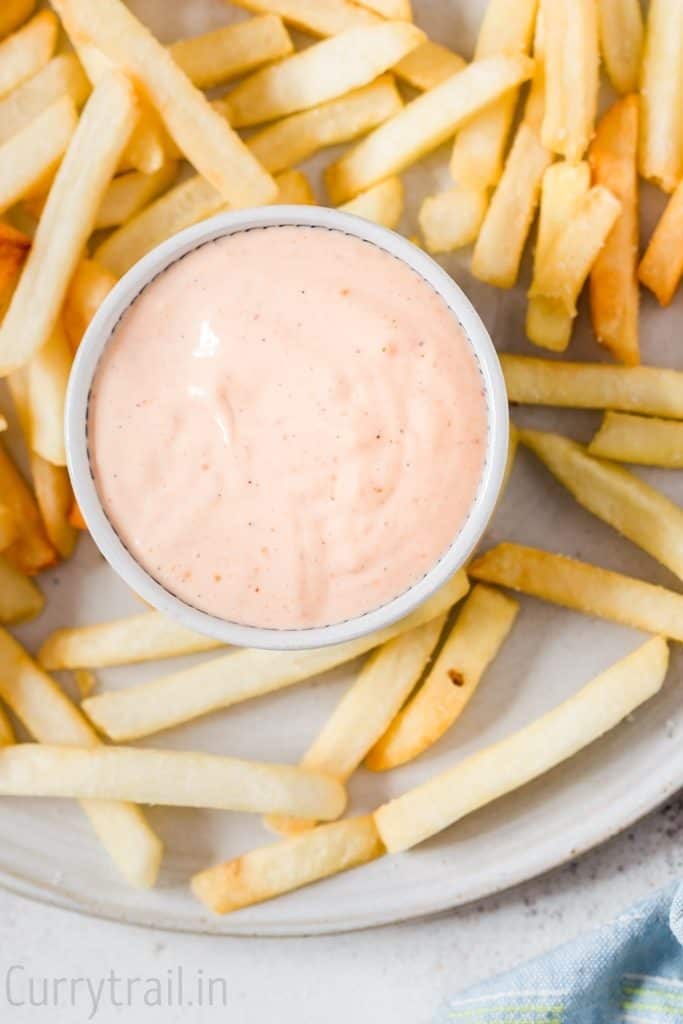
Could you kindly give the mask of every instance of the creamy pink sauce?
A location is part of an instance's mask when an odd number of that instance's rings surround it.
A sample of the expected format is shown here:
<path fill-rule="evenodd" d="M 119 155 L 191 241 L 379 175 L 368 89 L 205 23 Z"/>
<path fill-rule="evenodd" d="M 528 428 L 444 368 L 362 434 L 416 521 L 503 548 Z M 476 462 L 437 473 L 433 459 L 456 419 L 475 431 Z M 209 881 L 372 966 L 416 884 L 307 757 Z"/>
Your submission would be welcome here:
<path fill-rule="evenodd" d="M 97 488 L 110 521 L 133 555 L 161 585 L 190 605 L 230 621 L 270 628 L 301 628 L 332 624 L 377 608 L 415 584 L 448 549 L 468 515 L 482 476 L 487 444 L 487 411 L 480 371 L 466 336 L 442 298 L 413 270 L 378 247 L 335 230 L 301 227 L 275 227 L 242 232 L 202 246 L 157 276 L 124 315 L 106 349 L 96 375 L 89 410 L 89 444 Z"/>

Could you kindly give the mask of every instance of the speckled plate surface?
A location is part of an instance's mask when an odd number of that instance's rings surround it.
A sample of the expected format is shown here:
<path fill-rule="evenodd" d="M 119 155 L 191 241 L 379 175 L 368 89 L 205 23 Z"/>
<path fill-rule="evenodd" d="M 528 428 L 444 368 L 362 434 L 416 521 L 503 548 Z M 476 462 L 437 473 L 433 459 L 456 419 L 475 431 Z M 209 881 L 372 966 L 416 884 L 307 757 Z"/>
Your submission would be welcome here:
<path fill-rule="evenodd" d="M 151 810 L 149 816 L 167 846 L 160 886 L 151 892 L 132 891 L 119 880 L 76 806 L 65 802 L 4 800 L 0 809 L 0 883 L 29 897 L 78 911 L 142 925 L 219 934 L 289 935 L 349 930 L 414 917 L 464 903 L 529 878 L 601 842 L 661 802 L 683 784 L 683 710 L 680 691 L 683 660 L 676 649 L 664 691 L 610 735 L 537 782 L 483 810 L 413 851 L 380 861 L 265 904 L 219 919 L 210 918 L 190 895 L 186 882 L 195 870 L 269 841 L 260 821 L 246 816 L 187 810 Z M 522 598 L 522 611 L 514 631 L 457 727 L 417 762 L 385 775 L 359 771 L 349 785 L 354 810 L 367 810 L 475 750 L 506 735 L 559 702 L 643 639 L 636 632 Z M 580 508 L 530 455 L 520 452 L 510 485 L 483 545 L 509 539 L 557 550 L 674 587 L 678 582 L 650 558 Z M 297 761 L 352 679 L 357 666 L 351 665 L 308 683 L 152 738 L 149 744 L 282 761 Z M 92 622 L 137 611 L 140 606 L 85 539 L 72 563 L 43 578 L 49 605 L 43 617 L 18 631 L 32 649 L 57 625 Z M 475 303 L 500 350 L 531 351 L 524 338 L 525 286 L 503 294 L 474 281 L 467 271 L 468 252 L 442 261 Z M 167 41 L 244 16 L 218 0 L 189 0 L 179 5 L 157 0 L 134 0 L 130 5 Z M 484 0 L 416 0 L 417 20 L 436 38 L 465 53 L 471 52 Z M 645 296 L 642 317 L 643 361 L 683 368 L 683 295 L 665 312 Z M 405 175 L 408 199 L 404 229 L 412 234 L 421 197 L 446 186 L 446 148 Z M 599 420 L 597 414 L 518 409 L 516 420 L 587 439 Z M 101 672 L 102 687 L 129 686 L 169 670 L 164 664 Z M 583 314 L 569 355 L 581 359 L 600 359 Z M 683 500 L 680 474 L 644 470 L 642 475 L 676 499 Z M 644 232 L 650 231 L 662 199 L 647 191 L 644 204 Z"/>

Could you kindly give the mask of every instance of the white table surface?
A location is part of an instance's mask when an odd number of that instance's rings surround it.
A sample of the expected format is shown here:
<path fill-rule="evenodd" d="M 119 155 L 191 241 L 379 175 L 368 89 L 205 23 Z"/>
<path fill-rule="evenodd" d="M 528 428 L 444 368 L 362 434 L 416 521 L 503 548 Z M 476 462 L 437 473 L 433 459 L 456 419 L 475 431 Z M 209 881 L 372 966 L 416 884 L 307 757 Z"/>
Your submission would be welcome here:
<path fill-rule="evenodd" d="M 429 1022 L 442 996 L 495 974 L 611 919 L 619 910 L 683 875 L 683 796 L 596 851 L 540 879 L 496 897 L 436 918 L 352 934 L 302 939 L 233 939 L 164 933 L 97 921 L 37 905 L 0 890 L 0 1021 L 122 1021 L 219 1021 L 240 1024 L 255 1022 L 353 1024 L 419 1024 Z M 142 1002 L 146 979 L 177 979 L 179 965 L 183 970 L 186 1000 L 191 998 L 196 976 L 225 978 L 226 1006 L 218 985 L 213 1009 L 184 1006 L 149 1007 Z M 145 978 L 131 987 L 131 1009 L 113 1006 L 108 997 L 110 981 L 95 1014 L 84 983 L 77 983 L 75 1005 L 69 1008 L 66 982 L 57 989 L 62 1005 L 49 1009 L 30 1005 L 29 978 L 37 980 L 35 1001 L 42 1001 L 42 979 L 90 978 L 94 984 L 115 971 L 114 998 L 120 1005 L 126 998 L 127 978 Z"/>

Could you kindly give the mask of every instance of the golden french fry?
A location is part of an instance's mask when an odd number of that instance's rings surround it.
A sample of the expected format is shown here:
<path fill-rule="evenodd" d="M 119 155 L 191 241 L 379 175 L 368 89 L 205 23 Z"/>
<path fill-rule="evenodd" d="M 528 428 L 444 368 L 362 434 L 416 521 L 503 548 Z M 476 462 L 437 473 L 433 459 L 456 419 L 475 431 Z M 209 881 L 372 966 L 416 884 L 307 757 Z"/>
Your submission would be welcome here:
<path fill-rule="evenodd" d="M 43 112 L 23 129 L 0 146 L 0 213 L 36 189 L 45 178 L 53 174 L 68 145 L 77 123 L 78 117 L 71 98 L 65 96 Z"/>
<path fill-rule="evenodd" d="M 638 274 L 640 281 L 655 295 L 662 306 L 669 305 L 677 289 L 683 274 L 683 183 L 675 188 L 653 233 L 639 267 Z"/>
<path fill-rule="evenodd" d="M 527 123 L 521 122 L 504 169 L 485 216 L 475 246 L 472 261 L 472 272 L 475 277 L 499 287 L 510 288 L 516 284 L 523 252 L 539 201 L 543 177 L 552 160 L 552 155 L 543 147 L 537 133 Z"/>
<path fill-rule="evenodd" d="M 563 156 L 572 163 L 581 160 L 593 135 L 597 106 L 599 75 L 598 19 L 596 0 L 551 0 L 543 6 L 543 21 L 545 60 L 546 102 L 542 131 L 542 140 L 545 147 Z"/>
<path fill-rule="evenodd" d="M 632 94 L 615 103 L 598 123 L 596 134 L 588 153 L 594 182 L 608 188 L 621 204 L 620 214 L 593 266 L 590 277 L 591 316 L 597 339 L 619 360 L 630 365 L 639 364 L 638 316 L 639 294 L 637 274 L 639 218 L 637 163 L 638 129 L 638 97 Z"/>
<path fill-rule="evenodd" d="M 275 176 L 278 187 L 278 193 L 277 204 L 306 205 L 317 205 L 317 201 L 309 179 L 303 171 L 292 169 Z"/>
<path fill-rule="evenodd" d="M 370 10 L 387 19 L 412 20 L 411 0 L 358 0 L 361 6 Z"/>
<path fill-rule="evenodd" d="M 216 649 L 222 645 L 216 640 L 190 631 L 156 612 L 147 612 L 140 615 L 89 626 L 59 629 L 50 635 L 40 648 L 38 660 L 45 669 L 52 670 L 84 668 L 97 668 L 135 663 L 185 655 Z"/>
<path fill-rule="evenodd" d="M 368 752 L 384 733 L 422 675 L 443 630 L 448 615 L 444 614 L 419 627 L 393 639 L 376 650 L 366 663 L 302 759 L 301 766 L 322 772 L 345 782 L 354 772 Z M 264 821 L 268 827 L 283 834 L 295 834 L 315 826 L 315 820 L 269 817 Z"/>
<path fill-rule="evenodd" d="M 397 176 L 393 176 L 361 193 L 347 203 L 341 205 L 339 209 L 392 229 L 396 228 L 403 214 L 404 202 L 404 192 L 402 180 Z"/>
<path fill-rule="evenodd" d="M 509 429 L 509 438 L 508 449 L 504 474 L 503 482 L 501 490 L 504 493 L 508 485 L 511 474 L 513 470 L 519 443 L 519 430 L 513 422 L 510 422 Z"/>
<path fill-rule="evenodd" d="M 31 247 L 31 240 L 26 235 L 7 224 L 0 222 L 0 314 L 4 313 L 4 309 L 15 286 L 25 262 Z"/>
<path fill-rule="evenodd" d="M 470 813 L 545 773 L 612 729 L 661 688 L 668 665 L 668 647 L 662 637 L 655 637 L 598 676 L 562 704 L 496 744 L 481 750 L 428 781 L 380 807 L 374 815 L 379 834 L 390 853 L 407 849 L 441 831 Z"/>
<path fill-rule="evenodd" d="M 6 374 L 23 365 L 45 344 L 55 324 L 67 289 L 95 220 L 98 209 L 135 120 L 136 100 L 133 85 L 123 76 L 113 72 L 96 87 L 84 110 L 65 156 L 57 172 L 25 266 L 0 330 L 0 372 Z"/>
<path fill-rule="evenodd" d="M 259 650 L 241 650 L 192 668 L 130 689 L 100 694 L 83 702 L 86 712 L 102 731 L 114 739 L 133 739 L 165 729 L 224 707 L 290 686 L 342 664 L 442 614 L 467 592 L 468 584 L 465 573 L 460 571 L 443 588 L 407 617 L 373 634 L 327 648 L 294 653 Z"/>
<path fill-rule="evenodd" d="M 249 152 L 245 145 L 178 66 L 168 52 L 119 0 L 99 0 L 96 11 L 88 0 L 53 0 L 70 36 L 87 39 L 139 82 L 158 111 L 171 137 L 197 170 L 220 192 L 225 201 L 237 206 L 259 205 L 273 200 L 276 190 L 275 183 Z"/>
<path fill-rule="evenodd" d="M 588 446 L 590 454 L 607 459 L 668 468 L 683 468 L 683 422 L 617 413 L 607 412 L 599 429 Z"/>
<path fill-rule="evenodd" d="M 534 262 L 533 284 L 537 279 L 555 241 L 566 224 L 571 222 L 590 188 L 590 169 L 588 163 L 571 164 L 564 162 L 551 165 L 543 175 L 542 184 L 538 233 Z M 528 305 L 526 327 L 527 336 L 536 345 L 556 351 L 563 351 L 568 345 L 571 335 L 573 320 L 559 301 L 543 296 L 531 296 Z"/>
<path fill-rule="evenodd" d="M 674 190 L 683 176 L 683 123 L 680 116 L 680 99 L 683 88 L 683 4 L 666 0 L 651 0 L 648 10 L 641 74 L 641 92 L 639 166 L 640 174 L 669 193 Z"/>
<path fill-rule="evenodd" d="M 34 582 L 14 567 L 4 556 L 0 554 L 0 621 L 4 624 L 15 624 L 34 617 L 42 611 L 45 602 L 42 594 Z"/>
<path fill-rule="evenodd" d="M 497 184 L 503 171 L 503 160 L 517 101 L 517 93 L 511 91 L 488 107 L 461 129 L 455 140 L 450 162 L 450 173 L 457 184 L 483 189 Z M 533 37 L 538 0 L 520 0 L 511 6 L 507 0 L 489 0 L 479 34 L 475 51 L 475 60 L 497 55 L 524 54 L 529 52 Z"/>
<path fill-rule="evenodd" d="M 12 727 L 6 712 L 0 706 L 0 746 L 10 745 L 16 742 Z"/>
<path fill-rule="evenodd" d="M 87 530 L 87 526 L 75 498 L 69 514 L 69 522 L 76 530 Z"/>
<path fill-rule="evenodd" d="M 45 66 L 53 55 L 58 37 L 59 23 L 54 13 L 48 10 L 43 10 L 37 14 L 25 25 L 0 43 L 0 96 L 6 95 Z"/>
<path fill-rule="evenodd" d="M 667 589 L 558 554 L 510 543 L 503 543 L 471 562 L 467 569 L 471 577 L 502 586 L 578 611 L 683 642 L 683 596 Z"/>
<path fill-rule="evenodd" d="M 0 503 L 0 551 L 3 551 L 11 545 L 18 536 L 18 528 L 15 517 L 9 507 L 3 503 Z"/>
<path fill-rule="evenodd" d="M 80 107 L 85 101 L 90 91 L 88 80 L 79 63 L 73 54 L 64 54 L 54 58 L 38 73 L 0 101 L 0 144 L 5 142 L 24 128 L 50 106 L 65 95 L 70 96 L 76 107 Z"/>
<path fill-rule="evenodd" d="M 66 454 L 64 436 L 64 416 L 66 392 L 73 356 L 73 352 L 61 323 L 57 321 L 49 338 L 33 356 L 27 366 L 29 432 L 29 442 L 31 450 L 56 466 L 66 466 Z"/>
<path fill-rule="evenodd" d="M 277 173 L 304 161 L 322 148 L 354 140 L 377 126 L 401 109 L 402 101 L 391 75 L 383 75 L 370 84 L 312 109 L 293 115 L 266 127 L 248 139 L 249 149 L 270 173 Z"/>
<path fill-rule="evenodd" d="M 76 669 L 73 674 L 76 686 L 81 699 L 82 700 L 89 696 L 95 691 L 97 684 L 96 677 L 92 671 L 88 669 Z"/>
<path fill-rule="evenodd" d="M 514 403 L 588 409 L 610 409 L 683 420 L 683 372 L 655 367 L 619 367 L 588 363 L 559 362 L 507 354 L 502 354 L 501 358 L 509 399 Z"/>
<path fill-rule="evenodd" d="M 29 18 L 35 8 L 36 0 L 3 0 L 0 10 L 0 38 L 1 38 L 16 30 L 21 24 Z"/>
<path fill-rule="evenodd" d="M 453 76 L 466 66 L 466 62 L 460 55 L 437 43 L 427 40 L 404 57 L 392 69 L 396 75 L 409 85 L 421 91 L 426 91 L 434 88 Z"/>
<path fill-rule="evenodd" d="M 55 552 L 49 541 L 34 497 L 2 445 L 0 445 L 0 491 L 3 503 L 9 510 L 15 521 L 18 533 L 17 537 L 3 553 L 5 557 L 16 569 L 27 575 L 32 575 L 54 564 L 55 560 Z"/>
<path fill-rule="evenodd" d="M 385 771 L 414 759 L 440 739 L 462 713 L 474 694 L 487 667 L 495 658 L 514 623 L 519 610 L 517 602 L 491 588 L 478 584 L 471 591 L 435 662 L 424 681 L 369 753 L 365 763 L 372 771 Z"/>
<path fill-rule="evenodd" d="M 600 47 L 607 74 L 614 88 L 623 95 L 636 91 L 639 87 L 644 34 L 643 19 L 639 0 L 598 0 L 598 12 Z"/>
<path fill-rule="evenodd" d="M 327 0 L 323 3 L 318 0 L 233 0 L 237 5 L 257 14 L 271 13 L 278 15 L 287 23 L 312 35 L 322 37 L 332 36 L 353 28 L 374 24 L 378 21 L 377 17 L 369 11 L 357 6 L 349 0 Z"/>
<path fill-rule="evenodd" d="M 338 822 L 310 830 L 304 835 L 249 852 L 234 860 L 207 869 L 193 876 L 191 884 L 194 895 L 215 913 L 224 914 L 278 896 L 329 876 L 374 860 L 385 852 L 371 814 Z"/>
<path fill-rule="evenodd" d="M 424 40 L 424 34 L 409 22 L 384 22 L 377 25 L 354 29 L 322 41 L 279 62 L 258 71 L 237 85 L 224 101 L 225 112 L 231 124 L 237 127 L 251 126 L 314 107 L 365 85 L 387 70 Z"/>
<path fill-rule="evenodd" d="M 617 219 L 621 208 L 619 200 L 607 189 L 600 185 L 594 185 L 588 192 L 576 211 L 572 219 L 559 233 L 551 244 L 545 258 L 536 270 L 530 293 L 531 297 L 542 297 L 556 300 L 571 317 L 575 316 L 578 297 L 594 263 Z"/>
<path fill-rule="evenodd" d="M 17 642 L 5 630 L 0 630 L 0 697 L 39 743 L 58 744 L 81 747 L 97 747 L 100 741 L 84 717 L 51 678 L 40 669 Z M 108 801 L 84 801 L 82 805 L 98 837 L 121 872 L 132 885 L 149 888 L 155 883 L 162 857 L 162 844 L 147 823 L 141 811 L 135 805 Z"/>
<path fill-rule="evenodd" d="M 488 205 L 488 195 L 487 190 L 458 185 L 454 188 L 436 195 L 426 197 L 422 202 L 419 213 L 419 222 L 427 250 L 432 253 L 451 251 L 475 243 Z"/>
<path fill-rule="evenodd" d="M 131 172 L 114 178 L 104 196 L 96 218 L 95 229 L 103 229 L 116 227 L 124 223 L 170 187 L 178 173 L 179 166 L 177 161 L 167 160 L 154 174 L 145 174 L 138 172 Z"/>
<path fill-rule="evenodd" d="M 82 259 L 78 265 L 69 285 L 65 298 L 62 313 L 62 321 L 71 347 L 76 350 L 90 322 L 104 299 L 116 282 L 116 277 L 94 260 Z"/>
<path fill-rule="evenodd" d="M 209 89 L 252 71 L 261 65 L 289 55 L 293 49 L 292 41 L 280 17 L 268 14 L 233 25 L 224 26 L 197 36 L 180 40 L 168 48 L 172 57 L 194 84 L 200 89 Z"/>
<path fill-rule="evenodd" d="M 413 100 L 327 169 L 326 182 L 331 199 L 337 205 L 393 174 L 398 173 L 446 140 L 471 116 L 530 77 L 533 70 L 533 61 L 523 56 L 489 58 L 474 62 L 439 86 Z"/>
<path fill-rule="evenodd" d="M 109 800 L 169 806 L 187 806 L 259 813 L 301 814 L 326 820 L 338 817 L 343 811 L 346 799 L 343 786 L 334 779 L 290 765 L 278 765 L 200 753 L 119 747 L 91 746 L 82 747 L 35 744 L 21 744 L 12 749 L 18 752 L 16 757 L 6 757 L 7 747 L 0 752 L 0 793 L 7 795 L 28 795 L 91 800 Z"/>
<path fill-rule="evenodd" d="M 73 552 L 77 537 L 77 530 L 69 521 L 69 516 L 74 500 L 68 473 L 65 467 L 56 465 L 34 453 L 31 457 L 31 473 L 37 502 L 48 537 L 60 556 L 65 559 L 70 557 Z"/>
<path fill-rule="evenodd" d="M 116 277 L 121 276 L 148 252 L 175 233 L 217 213 L 226 208 L 222 195 L 205 179 L 199 175 L 194 175 L 161 196 L 112 233 L 94 252 L 95 261 Z M 308 190 L 302 190 L 302 172 L 286 173 L 275 178 L 278 192 L 275 202 L 282 202 L 281 183 L 284 187 L 284 198 L 292 194 L 292 184 L 295 182 L 297 201 L 302 202 L 301 195 L 308 195 L 308 203 L 313 199 Z"/>
<path fill-rule="evenodd" d="M 519 440 L 531 450 L 569 491 L 578 503 L 640 547 L 683 580 L 683 510 L 659 492 L 622 467 L 593 457 L 580 445 L 560 435 L 522 429 Z"/>

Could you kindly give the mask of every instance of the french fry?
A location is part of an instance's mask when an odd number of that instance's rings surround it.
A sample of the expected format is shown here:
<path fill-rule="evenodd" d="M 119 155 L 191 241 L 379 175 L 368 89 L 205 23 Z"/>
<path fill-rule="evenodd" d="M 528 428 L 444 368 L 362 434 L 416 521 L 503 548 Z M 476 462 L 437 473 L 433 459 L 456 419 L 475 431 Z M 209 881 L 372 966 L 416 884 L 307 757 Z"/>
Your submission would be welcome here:
<path fill-rule="evenodd" d="M 37 187 L 45 177 L 53 174 L 68 145 L 77 123 L 78 117 L 71 98 L 64 96 L 22 130 L 0 146 L 0 213 L 9 208 Z"/>
<path fill-rule="evenodd" d="M 464 572 L 459 572 L 437 593 L 404 619 L 373 634 L 327 648 L 294 653 L 259 650 L 240 650 L 190 669 L 167 676 L 131 689 L 99 694 L 83 703 L 85 711 L 103 732 L 118 739 L 132 739 L 159 731 L 233 704 L 290 686 L 342 664 L 442 614 L 467 592 L 468 582 Z"/>
<path fill-rule="evenodd" d="M 385 19 L 412 20 L 412 12 L 410 0 L 358 0 L 361 6 L 373 11 Z"/>
<path fill-rule="evenodd" d="M 14 567 L 4 556 L 0 554 L 0 622 L 4 624 L 15 624 L 34 617 L 42 611 L 45 602 L 42 594 L 34 582 Z"/>
<path fill-rule="evenodd" d="M 0 222 L 0 302 L 4 308 L 18 279 L 31 247 L 31 241 L 26 235 L 7 224 Z"/>
<path fill-rule="evenodd" d="M 542 141 L 546 148 L 563 156 L 571 163 L 581 160 L 593 135 L 597 106 L 599 79 L 598 17 L 596 0 L 550 0 L 543 5 L 543 22 L 545 57 L 546 102 L 542 131 Z"/>
<path fill-rule="evenodd" d="M 683 580 L 683 510 L 659 492 L 622 467 L 593 457 L 580 445 L 560 435 L 522 429 L 519 441 L 531 450 L 569 491 L 578 503 L 640 547 Z"/>
<path fill-rule="evenodd" d="M 530 77 L 533 70 L 533 61 L 523 56 L 489 58 L 475 62 L 440 85 L 410 102 L 399 112 L 379 127 L 341 158 L 326 169 L 326 183 L 332 202 L 338 205 L 393 174 L 398 173 L 452 136 L 464 122 L 492 102 Z"/>
<path fill-rule="evenodd" d="M 607 189 L 600 185 L 595 185 L 589 190 L 570 221 L 559 233 L 549 247 L 545 260 L 541 261 L 534 275 L 530 296 L 548 298 L 557 301 L 567 314 L 574 317 L 577 311 L 576 304 L 581 290 L 599 253 L 618 218 L 621 207 L 619 200 Z"/>
<path fill-rule="evenodd" d="M 588 446 L 588 450 L 592 455 L 613 460 L 669 468 L 683 468 L 683 422 L 617 413 L 607 412 L 599 429 Z"/>
<path fill-rule="evenodd" d="M 654 294 L 661 305 L 666 306 L 670 304 L 677 289 L 683 274 L 683 183 L 675 188 L 653 233 L 639 266 L 638 275 L 641 282 Z"/>
<path fill-rule="evenodd" d="M 367 660 L 356 679 L 328 719 L 300 762 L 302 767 L 317 770 L 345 782 L 361 763 L 368 752 L 384 733 L 422 675 L 443 630 L 447 618 L 445 614 L 384 644 Z M 283 834 L 295 834 L 313 827 L 316 821 L 271 816 L 264 821 L 268 828 Z"/>
<path fill-rule="evenodd" d="M 683 596 L 670 590 L 558 554 L 510 543 L 503 543 L 475 559 L 467 568 L 471 578 L 506 587 L 587 614 L 683 642 Z"/>
<path fill-rule="evenodd" d="M 329 876 L 374 860 L 385 852 L 371 814 L 337 822 L 310 830 L 301 836 L 249 852 L 236 859 L 204 870 L 192 878 L 191 885 L 194 895 L 213 912 L 223 914 L 278 896 Z"/>
<path fill-rule="evenodd" d="M 368 754 L 365 764 L 373 771 L 385 771 L 414 759 L 440 739 L 460 716 L 473 696 L 488 665 L 494 660 L 513 625 L 519 610 L 517 602 L 491 588 L 478 584 L 471 591 L 435 662 L 423 683 Z"/>
<path fill-rule="evenodd" d="M 154 611 L 135 616 L 89 626 L 59 629 L 50 635 L 40 648 L 38 659 L 43 668 L 50 670 L 105 667 L 130 664 L 214 650 L 223 645 L 211 638 L 190 631 Z"/>
<path fill-rule="evenodd" d="M 488 205 L 488 192 L 484 189 L 458 185 L 448 191 L 426 197 L 422 202 L 419 213 L 419 222 L 427 250 L 432 253 L 451 251 L 475 243 Z"/>
<path fill-rule="evenodd" d="M 288 56 L 293 50 L 292 41 L 280 17 L 268 14 L 233 25 L 224 26 L 197 36 L 180 40 L 168 48 L 172 57 L 190 79 L 198 88 L 207 89 L 220 85 L 249 72 L 263 64 Z"/>
<path fill-rule="evenodd" d="M 117 227 L 124 223 L 170 187 L 178 173 L 179 166 L 177 161 L 167 160 L 154 174 L 145 174 L 138 172 L 131 172 L 114 178 L 104 196 L 96 218 L 95 229 L 103 229 Z"/>
<path fill-rule="evenodd" d="M 28 398 L 28 412 L 30 420 L 29 442 L 31 450 L 56 466 L 66 466 L 66 454 L 64 436 L 64 417 L 66 392 L 73 356 L 73 352 L 59 320 L 46 343 L 34 354 L 27 366 Z"/>
<path fill-rule="evenodd" d="M 116 282 L 116 277 L 94 260 L 84 259 L 79 263 L 67 289 L 62 312 L 62 321 L 71 347 L 76 350 L 90 322 L 104 299 Z"/>
<path fill-rule="evenodd" d="M 48 63 L 55 50 L 59 28 L 58 21 L 54 13 L 48 10 L 43 10 L 37 14 L 25 25 L 0 43 L 0 96 L 4 96 L 35 74 Z"/>
<path fill-rule="evenodd" d="M 0 503 L 0 551 L 6 550 L 16 539 L 18 535 L 18 528 L 15 517 L 9 507 L 3 503 Z"/>
<path fill-rule="evenodd" d="M 121 276 L 149 251 L 179 231 L 226 209 L 223 198 L 211 184 L 199 175 L 195 175 L 171 189 L 137 214 L 115 231 L 95 250 L 94 257 L 97 262 L 115 277 Z M 275 177 L 278 192 L 275 202 L 293 202 L 313 204 L 315 199 L 303 171 L 289 171 Z"/>
<path fill-rule="evenodd" d="M 113 73 L 97 86 L 87 104 L 54 181 L 25 266 L 0 330 L 0 372 L 6 374 L 23 365 L 45 344 L 54 327 L 67 289 L 95 220 L 98 208 L 135 121 L 136 101 L 134 89 L 124 76 Z"/>
<path fill-rule="evenodd" d="M 621 367 L 587 363 L 558 362 L 508 354 L 502 354 L 501 358 L 509 399 L 514 403 L 588 409 L 609 409 L 683 420 L 683 372 L 655 367 Z"/>
<path fill-rule="evenodd" d="M 324 147 L 351 141 L 374 128 L 401 109 L 403 103 L 391 75 L 383 75 L 371 84 L 314 108 L 283 119 L 268 126 L 250 137 L 248 144 L 251 151 L 267 170 L 274 174 L 304 161 Z"/>
<path fill-rule="evenodd" d="M 306 205 L 317 205 L 317 201 L 309 179 L 304 172 L 296 169 L 291 169 L 280 174 L 275 178 L 278 185 L 278 193 L 277 204 Z"/>
<path fill-rule="evenodd" d="M 368 84 L 425 40 L 424 34 L 409 22 L 384 22 L 377 25 L 354 29 L 322 41 L 279 62 L 262 69 L 241 82 L 224 100 L 224 109 L 229 121 L 234 127 L 247 127 L 314 107 Z"/>
<path fill-rule="evenodd" d="M 404 57 L 392 69 L 396 75 L 409 85 L 421 91 L 426 91 L 434 88 L 465 68 L 466 62 L 460 55 L 437 43 L 427 40 Z"/>
<path fill-rule="evenodd" d="M 55 563 L 55 552 L 47 537 L 43 523 L 34 497 L 17 469 L 1 444 L 0 446 L 0 491 L 3 503 L 9 510 L 15 521 L 18 532 L 17 539 L 3 552 L 8 561 L 21 572 L 27 575 L 33 575 Z"/>
<path fill-rule="evenodd" d="M 0 8 L 0 38 L 1 38 L 16 30 L 23 22 L 27 20 L 32 13 L 35 7 L 36 0 L 3 0 L 3 4 Z"/>
<path fill-rule="evenodd" d="M 552 161 L 552 155 L 543 146 L 537 133 L 527 123 L 521 122 L 499 182 L 482 223 L 475 246 L 472 261 L 472 272 L 475 277 L 499 287 L 510 288 L 516 284 L 524 248 L 538 204 L 544 175 Z"/>
<path fill-rule="evenodd" d="M 450 826 L 468 814 L 531 781 L 577 753 L 612 729 L 661 688 L 668 665 L 668 648 L 662 637 L 655 637 L 602 673 L 560 705 L 498 743 L 479 751 L 428 781 L 380 807 L 373 815 L 381 838 L 390 854 L 405 850 Z"/>
<path fill-rule="evenodd" d="M 245 145 L 178 66 L 168 52 L 119 0 L 99 0 L 96 11 L 88 0 L 53 0 L 69 34 L 79 40 L 86 39 L 139 82 L 160 115 L 168 132 L 199 173 L 221 193 L 225 201 L 237 206 L 259 205 L 273 200 L 276 190 L 275 183 L 249 152 Z"/>
<path fill-rule="evenodd" d="M 88 669 L 76 669 L 73 674 L 75 683 L 81 700 L 91 695 L 96 690 L 96 678 L 93 672 Z"/>
<path fill-rule="evenodd" d="M 508 449 L 501 492 L 504 493 L 508 485 L 513 468 L 517 453 L 519 444 L 519 430 L 513 422 L 510 422 L 509 429 L 509 436 Z"/>
<path fill-rule="evenodd" d="M 322 37 L 332 36 L 353 28 L 376 24 L 378 19 L 374 14 L 347 0 L 327 0 L 323 3 L 318 0 L 234 0 L 237 5 L 257 14 L 273 13 L 279 16 L 287 23 L 312 35 Z"/>
<path fill-rule="evenodd" d="M 200 753 L 119 747 L 91 746 L 86 747 L 22 744 L 10 749 L 18 752 L 16 757 L 6 757 L 9 747 L 0 751 L 0 794 L 17 796 L 28 795 L 91 800 L 109 800 L 169 806 L 199 807 L 256 813 L 280 813 L 312 816 L 325 820 L 337 818 L 345 807 L 344 787 L 334 779 L 293 766 L 262 763 Z"/>
<path fill-rule="evenodd" d="M 637 166 L 638 126 L 638 97 L 633 94 L 618 101 L 600 120 L 588 155 L 594 182 L 606 187 L 622 203 L 619 216 L 593 266 L 590 277 L 591 316 L 597 340 L 619 360 L 629 365 L 639 364 L 638 318 L 639 298 L 637 262 L 638 258 L 639 212 Z"/>
<path fill-rule="evenodd" d="M 37 666 L 19 644 L 5 631 L 0 631 L 0 697 L 39 743 L 58 744 L 81 747 L 98 747 L 99 740 L 84 717 L 50 677 Z M 140 809 L 131 804 L 96 800 L 83 802 L 82 806 L 98 837 L 124 877 L 132 884 L 139 887 L 149 887 L 155 884 L 162 856 L 162 844 L 147 823 Z"/>
<path fill-rule="evenodd" d="M 503 160 L 517 101 L 517 92 L 511 91 L 483 111 L 460 130 L 455 140 L 450 161 L 450 173 L 457 184 L 484 189 L 497 184 L 503 172 Z M 507 0 L 489 0 L 479 34 L 475 51 L 475 60 L 498 55 L 525 54 L 529 52 L 533 37 L 538 0 L 522 0 L 511 6 Z"/>
<path fill-rule="evenodd" d="M 404 202 L 404 192 L 402 180 L 397 176 L 393 176 L 363 192 L 359 194 L 353 199 L 338 208 L 344 211 L 374 222 L 391 229 L 396 228 L 403 214 Z"/>
<path fill-rule="evenodd" d="M 651 0 L 648 10 L 641 74 L 641 92 L 639 166 L 640 174 L 667 192 L 672 192 L 683 176 L 683 125 L 680 115 L 680 102 L 683 89 L 683 5 L 677 0 Z"/>
<path fill-rule="evenodd" d="M 4 143 L 31 122 L 64 95 L 68 95 L 79 109 L 88 97 L 90 90 L 89 81 L 74 54 L 64 54 L 54 58 L 38 73 L 0 101 L 0 144 Z"/>
<path fill-rule="evenodd" d="M 0 746 L 10 745 L 15 742 L 14 732 L 6 712 L 0 706 Z"/>
<path fill-rule="evenodd" d="M 69 522 L 75 529 L 84 531 L 87 530 L 87 526 L 75 498 L 69 514 Z"/>
<path fill-rule="evenodd" d="M 639 87 L 644 34 L 643 19 L 638 0 L 598 0 L 598 12 L 600 47 L 607 74 L 616 91 L 623 95 L 637 91 Z"/>
<path fill-rule="evenodd" d="M 56 465 L 34 453 L 31 457 L 31 472 L 36 499 L 49 540 L 63 559 L 69 558 L 73 552 L 77 537 L 77 530 L 69 521 L 69 516 L 74 500 L 68 473 L 65 467 Z"/>

